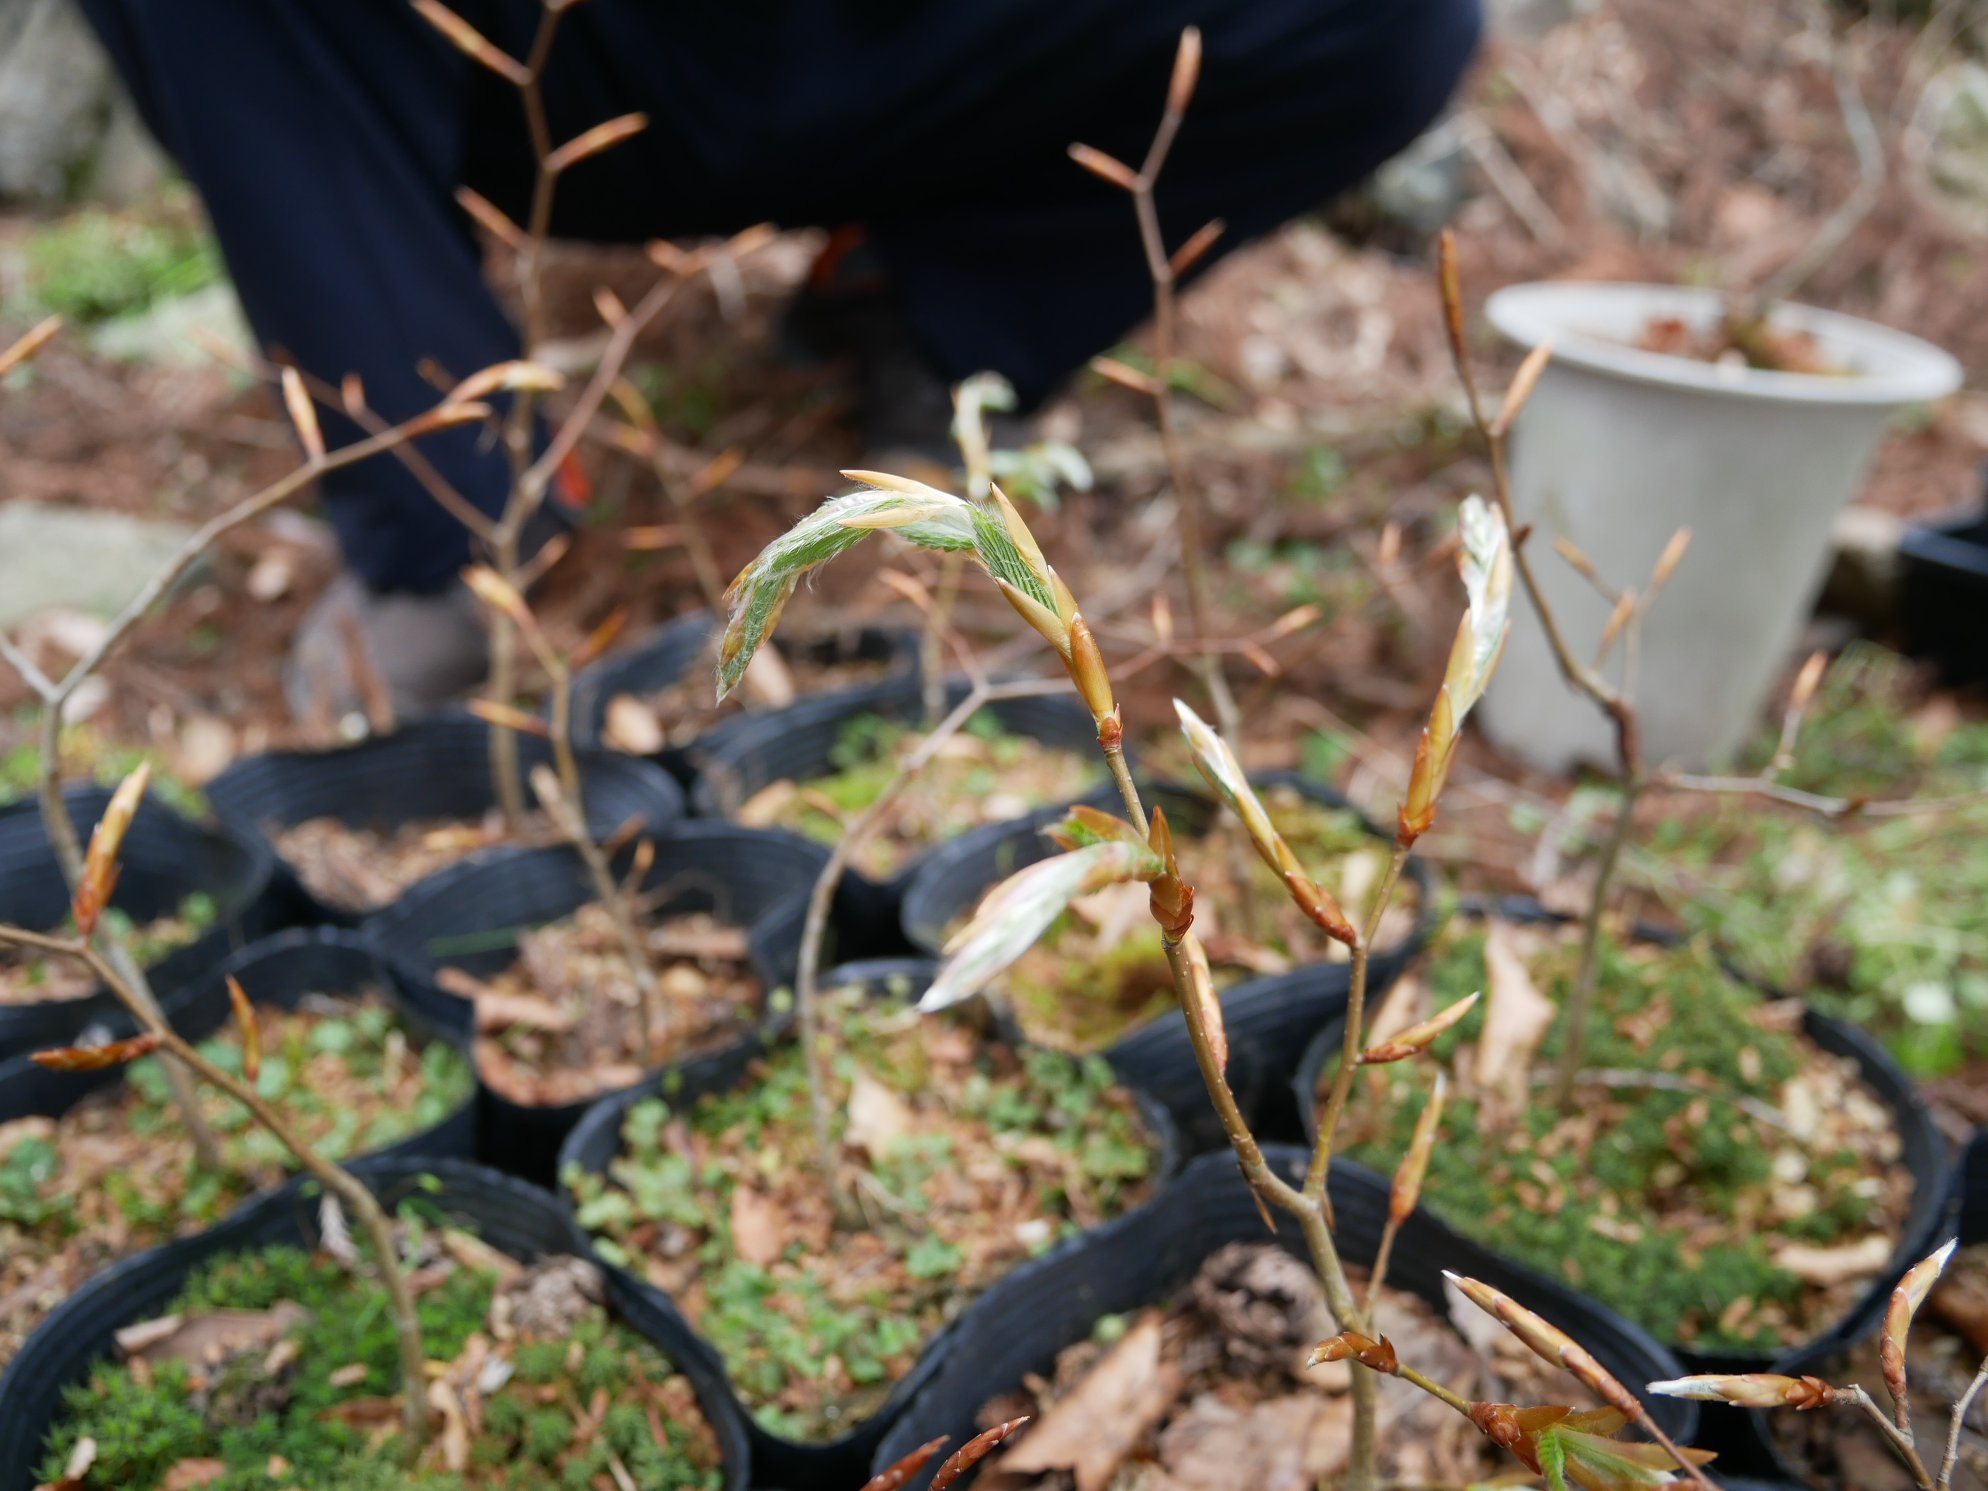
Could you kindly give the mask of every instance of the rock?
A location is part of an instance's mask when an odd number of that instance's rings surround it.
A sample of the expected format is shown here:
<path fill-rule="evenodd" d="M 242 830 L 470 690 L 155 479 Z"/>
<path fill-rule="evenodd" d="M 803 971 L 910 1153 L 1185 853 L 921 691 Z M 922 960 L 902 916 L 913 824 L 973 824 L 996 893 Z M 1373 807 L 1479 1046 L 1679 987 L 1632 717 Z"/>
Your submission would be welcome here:
<path fill-rule="evenodd" d="M 216 355 L 195 336 L 198 332 L 209 345 L 219 342 L 246 357 L 254 351 L 254 343 L 231 285 L 215 284 L 190 293 L 162 300 L 144 311 L 117 318 L 96 328 L 90 335 L 91 348 L 101 356 L 115 360 L 207 367 L 213 364 Z"/>
<path fill-rule="evenodd" d="M 59 199 L 86 168 L 98 142 L 115 87 L 110 66 L 80 10 L 69 0 L 16 0 L 0 9 L 0 196 Z"/>
<path fill-rule="evenodd" d="M 11 626 L 47 609 L 67 607 L 108 616 L 123 608 L 160 569 L 193 531 L 187 525 L 118 513 L 57 506 L 29 501 L 10 501 L 0 504 L 0 626 Z"/>

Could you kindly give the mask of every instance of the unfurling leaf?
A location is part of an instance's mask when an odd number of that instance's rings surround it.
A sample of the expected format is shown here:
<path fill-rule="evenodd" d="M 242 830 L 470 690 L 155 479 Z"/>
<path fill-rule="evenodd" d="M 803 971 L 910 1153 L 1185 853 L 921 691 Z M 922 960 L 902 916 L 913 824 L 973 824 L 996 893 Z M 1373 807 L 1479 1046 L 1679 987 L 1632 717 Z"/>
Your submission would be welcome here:
<path fill-rule="evenodd" d="M 1473 494 L 1462 502 L 1459 515 L 1459 568 L 1467 593 L 1467 609 L 1454 641 L 1444 679 L 1416 753 L 1407 794 L 1399 811 L 1398 842 L 1410 845 L 1433 825 L 1436 807 L 1448 775 L 1462 725 L 1496 670 L 1509 630 L 1513 565 L 1510 536 L 1500 512 Z"/>
<path fill-rule="evenodd" d="M 990 891 L 969 921 L 946 945 L 947 962 L 918 1004 L 922 1012 L 941 1010 L 972 997 L 1028 950 L 1075 899 L 1112 884 L 1149 881 L 1164 870 L 1160 858 L 1143 844 L 1114 838 L 1031 864 Z"/>
<path fill-rule="evenodd" d="M 617 117 L 592 127 L 553 150 L 545 159 L 545 169 L 555 175 L 565 171 L 586 158 L 603 152 L 645 130 L 649 122 L 647 116 L 638 112 Z"/>
<path fill-rule="evenodd" d="M 1355 1061 L 1361 1065 L 1399 1062 L 1427 1049 L 1437 1038 L 1464 1018 L 1481 998 L 1481 991 L 1454 1002 L 1431 1018 L 1406 1028 L 1387 1041 L 1362 1051 Z"/>
<path fill-rule="evenodd" d="M 1399 1369 L 1398 1357 L 1391 1341 L 1384 1335 L 1376 1339 L 1354 1331 L 1345 1331 L 1319 1344 L 1307 1358 L 1307 1367 L 1349 1360 L 1354 1361 L 1371 1370 L 1387 1375 L 1395 1375 Z"/>
<path fill-rule="evenodd" d="M 997 1424 L 975 1436 L 950 1457 L 935 1475 L 928 1491 L 948 1491 L 968 1471 L 978 1464 L 998 1446 L 1029 1423 L 1030 1416 L 1024 1415 Z"/>
<path fill-rule="evenodd" d="M 1649 1383 L 1647 1389 L 1653 1395 L 1724 1403 L 1745 1408 L 1773 1408 L 1790 1407 L 1804 1411 L 1831 1405 L 1840 1396 L 1835 1388 L 1817 1377 L 1761 1374 L 1707 1374 Z"/>
<path fill-rule="evenodd" d="M 1071 656 L 1069 628 L 1077 613 L 1067 588 L 1048 566 L 1025 523 L 996 486 L 984 506 L 907 478 L 869 471 L 845 471 L 843 475 L 872 489 L 833 497 L 770 544 L 742 570 L 726 593 L 730 613 L 719 660 L 718 697 L 722 700 L 742 678 L 749 663 L 776 626 L 782 609 L 802 577 L 854 546 L 872 531 L 889 531 L 902 540 L 933 551 L 970 553 L 1033 627 L 1049 639 L 1067 663 Z"/>
<path fill-rule="evenodd" d="M 83 871 L 72 899 L 72 911 L 79 934 L 86 939 L 93 936 L 103 910 L 108 905 L 120 875 L 119 859 L 123 844 L 149 783 L 150 761 L 144 761 L 120 783 L 93 830 L 85 858 Z"/>
<path fill-rule="evenodd" d="M 1416 1208 L 1433 1151 L 1447 1094 L 1447 1079 L 1442 1071 L 1438 1069 L 1430 1096 L 1419 1117 L 1409 1147 L 1396 1171 L 1391 1188 L 1389 1212 L 1391 1221 L 1397 1226 L 1405 1222 Z"/>
<path fill-rule="evenodd" d="M 301 376 L 294 367 L 284 366 L 280 372 L 281 389 L 287 411 L 308 458 L 313 463 L 323 460 L 326 448 L 313 402 L 302 381 Z"/>
<path fill-rule="evenodd" d="M 1327 935 L 1351 947 L 1359 937 L 1334 898 L 1312 880 L 1271 819 L 1230 746 L 1182 700 L 1174 700 L 1184 737 L 1199 773 L 1240 818 L 1260 858 L 1283 879 L 1292 898 Z"/>
<path fill-rule="evenodd" d="M 531 75 L 525 66 L 499 49 L 485 38 L 470 23 L 436 0 L 413 0 L 414 9 L 461 51 L 516 86 L 523 87 L 531 83 Z"/>
<path fill-rule="evenodd" d="M 91 1047 L 67 1047 L 34 1052 L 32 1058 L 37 1064 L 51 1070 L 76 1073 L 92 1072 L 126 1064 L 152 1053 L 161 1045 L 163 1037 L 154 1032 L 147 1032 L 134 1037 Z"/>
<path fill-rule="evenodd" d="M 1102 843 L 1124 841 L 1137 845 L 1147 843 L 1132 824 L 1113 814 L 1087 804 L 1076 804 L 1069 809 L 1067 818 L 1043 831 L 1045 836 L 1064 850 L 1075 850 Z"/>
<path fill-rule="evenodd" d="M 261 1033 L 258 1019 L 247 994 L 237 979 L 231 975 L 225 978 L 233 1013 L 241 1037 L 243 1050 L 242 1069 L 244 1078 L 252 1085 L 259 1079 L 262 1061 Z"/>
<path fill-rule="evenodd" d="M 1916 1313 L 1938 1280 L 1959 1242 L 1955 1238 L 1912 1267 L 1893 1290 L 1884 1319 L 1880 1345 L 1881 1364 L 1888 1391 L 1897 1404 L 1907 1405 L 1906 1345 Z"/>

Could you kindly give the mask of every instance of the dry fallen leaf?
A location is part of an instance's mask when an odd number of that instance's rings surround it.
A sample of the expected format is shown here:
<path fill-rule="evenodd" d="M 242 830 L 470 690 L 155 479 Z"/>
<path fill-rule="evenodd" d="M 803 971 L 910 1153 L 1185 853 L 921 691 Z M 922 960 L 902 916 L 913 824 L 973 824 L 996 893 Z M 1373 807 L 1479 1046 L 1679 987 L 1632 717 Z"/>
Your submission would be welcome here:
<path fill-rule="evenodd" d="M 661 752 L 667 743 L 665 731 L 655 712 L 635 697 L 628 695 L 614 695 L 606 706 L 603 724 L 603 738 L 608 745 L 627 753 L 646 756 Z"/>
<path fill-rule="evenodd" d="M 734 1247 L 739 1256 L 747 1262 L 762 1266 L 770 1265 L 781 1257 L 786 1247 L 785 1220 L 777 1204 L 748 1186 L 741 1185 L 734 1190 L 731 1198 L 730 1218 Z"/>
<path fill-rule="evenodd" d="M 446 1469 L 458 1475 L 467 1468 L 471 1449 L 471 1437 L 461 1402 L 455 1390 L 446 1380 L 438 1379 L 430 1383 L 427 1396 L 429 1404 L 441 1418 L 441 1429 L 437 1437 Z"/>
<path fill-rule="evenodd" d="M 999 1474 L 1039 1474 L 1056 1470 L 1074 1471 L 1077 1491 L 1103 1491 L 1138 1441 L 1172 1408 L 1185 1383 L 1178 1365 L 1162 1361 L 1162 1317 L 1149 1313 L 1131 1328 L 1069 1393 L 1053 1404 L 1023 1438 L 994 1464 Z"/>
<path fill-rule="evenodd" d="M 218 1309 L 182 1317 L 165 1317 L 173 1322 L 170 1330 L 163 1329 L 164 1321 L 143 1323 L 116 1333 L 119 1345 L 128 1357 L 155 1364 L 168 1361 L 213 1364 L 237 1353 L 269 1347 L 309 1318 L 308 1311 L 286 1299 L 265 1310 Z"/>
<path fill-rule="evenodd" d="M 1495 918 L 1487 923 L 1485 948 L 1488 986 L 1482 1029 L 1473 1054 L 1469 1086 L 1478 1099 L 1486 1127 L 1496 1131 L 1525 1106 L 1533 1061 L 1557 1012 L 1556 1005 L 1539 993 L 1527 970 L 1519 942 L 1510 924 Z"/>
<path fill-rule="evenodd" d="M 169 1468 L 160 1482 L 160 1491 L 189 1491 L 212 1483 L 226 1473 L 227 1467 L 223 1460 L 202 1457 L 182 1459 Z"/>
<path fill-rule="evenodd" d="M 915 1119 L 913 1111 L 896 1093 L 865 1071 L 858 1070 L 851 1088 L 845 1136 L 848 1142 L 864 1149 L 873 1161 L 882 1159 L 893 1144 L 911 1132 Z"/>
<path fill-rule="evenodd" d="M 1868 1276 L 1883 1270 L 1891 1257 L 1892 1245 L 1883 1234 L 1872 1234 L 1852 1242 L 1826 1246 L 1789 1243 L 1776 1250 L 1773 1256 L 1774 1264 L 1808 1283 L 1824 1287 Z"/>

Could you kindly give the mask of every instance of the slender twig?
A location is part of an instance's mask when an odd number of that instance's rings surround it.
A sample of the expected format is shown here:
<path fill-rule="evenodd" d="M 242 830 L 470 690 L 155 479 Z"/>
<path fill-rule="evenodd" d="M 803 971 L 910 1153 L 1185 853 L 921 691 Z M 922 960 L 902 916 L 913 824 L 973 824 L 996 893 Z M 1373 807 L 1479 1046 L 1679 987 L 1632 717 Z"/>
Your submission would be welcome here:
<path fill-rule="evenodd" d="M 1620 804 L 1602 851 L 1590 897 L 1577 971 L 1565 1005 L 1567 1022 L 1557 1068 L 1554 1101 L 1563 1107 L 1568 1102 L 1585 1056 L 1586 1029 L 1598 975 L 1603 925 L 1623 851 L 1631 832 L 1642 783 L 1633 775 L 1623 785 Z"/>
<path fill-rule="evenodd" d="M 1341 1060 L 1325 1107 L 1321 1114 L 1307 1179 L 1307 1193 L 1324 1197 L 1336 1133 L 1350 1095 L 1358 1058 L 1364 1037 L 1365 996 L 1372 943 L 1403 872 L 1409 852 L 1408 846 L 1395 844 L 1382 881 L 1371 902 L 1368 917 L 1350 951 L 1348 1008 L 1344 1023 Z"/>
<path fill-rule="evenodd" d="M 1988 1358 L 1984 1358 L 1972 1381 L 1953 1406 L 1946 1448 L 1937 1480 L 1937 1491 L 1950 1491 L 1953 1476 L 1959 1457 L 1961 1439 L 1967 1416 L 1976 1398 L 1988 1384 Z"/>
<path fill-rule="evenodd" d="M 401 1363 L 404 1424 L 414 1444 L 422 1442 L 427 1424 L 426 1355 L 418 1314 L 409 1285 L 400 1267 L 391 1224 L 370 1190 L 347 1171 L 320 1155 L 252 1085 L 219 1067 L 173 1029 L 150 1000 L 140 995 L 87 939 L 52 936 L 0 924 L 0 941 L 75 959 L 89 967 L 146 1031 L 158 1037 L 160 1049 L 247 1109 L 257 1122 L 281 1143 L 303 1169 L 351 1209 L 373 1245 L 376 1273 L 388 1294 L 395 1320 Z"/>
<path fill-rule="evenodd" d="M 1923 1461 L 1912 1438 L 1901 1431 L 1861 1385 L 1853 1384 L 1839 1391 L 1839 1399 L 1860 1410 L 1880 1431 L 1903 1461 L 1921 1491 L 1935 1491 L 1936 1483 Z"/>

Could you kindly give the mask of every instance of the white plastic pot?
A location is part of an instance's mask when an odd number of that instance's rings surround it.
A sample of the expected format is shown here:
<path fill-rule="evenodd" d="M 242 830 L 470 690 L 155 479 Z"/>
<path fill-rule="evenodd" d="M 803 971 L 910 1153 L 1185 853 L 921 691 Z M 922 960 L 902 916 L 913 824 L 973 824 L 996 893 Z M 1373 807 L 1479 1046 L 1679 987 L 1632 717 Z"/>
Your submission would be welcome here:
<path fill-rule="evenodd" d="M 1857 491 L 1888 420 L 1900 407 L 1950 394 L 1962 378 L 1955 359 L 1919 339 L 1845 315 L 1791 305 L 1774 312 L 1774 326 L 1811 333 L 1841 377 L 1729 368 L 1638 349 L 1652 317 L 1711 327 L 1722 313 L 1716 292 L 1651 285 L 1544 283 L 1510 287 L 1490 297 L 1487 316 L 1502 334 L 1528 348 L 1550 337 L 1556 352 L 1511 434 L 1511 483 L 1516 516 L 1535 528 L 1527 552 L 1577 657 L 1591 659 L 1611 606 L 1554 551 L 1553 540 L 1564 535 L 1614 587 L 1642 587 L 1674 531 L 1688 525 L 1693 542 L 1644 626 L 1636 686 L 1647 760 L 1693 768 L 1724 759 L 1748 736 L 1825 575 L 1832 521 Z M 1547 770 L 1614 759 L 1614 733 L 1592 703 L 1562 682 L 1533 608 L 1518 599 L 1509 646 L 1478 717 L 1499 746 Z M 1619 680 L 1625 657 L 1619 644 L 1608 670 Z"/>

